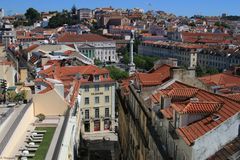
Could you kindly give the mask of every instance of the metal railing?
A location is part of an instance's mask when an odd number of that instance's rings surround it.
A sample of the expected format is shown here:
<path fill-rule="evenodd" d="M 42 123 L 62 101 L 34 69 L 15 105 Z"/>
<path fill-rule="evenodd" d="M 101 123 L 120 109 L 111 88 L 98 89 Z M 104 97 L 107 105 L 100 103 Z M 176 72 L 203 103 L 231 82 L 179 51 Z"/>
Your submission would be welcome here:
<path fill-rule="evenodd" d="M 8 143 L 13 134 L 15 130 L 19 124 L 25 113 L 29 107 L 32 103 L 32 99 L 30 102 L 26 104 L 26 106 L 22 109 L 13 123 L 10 127 L 6 135 L 0 143 L 0 155 L 1 155 L 4 149 Z"/>

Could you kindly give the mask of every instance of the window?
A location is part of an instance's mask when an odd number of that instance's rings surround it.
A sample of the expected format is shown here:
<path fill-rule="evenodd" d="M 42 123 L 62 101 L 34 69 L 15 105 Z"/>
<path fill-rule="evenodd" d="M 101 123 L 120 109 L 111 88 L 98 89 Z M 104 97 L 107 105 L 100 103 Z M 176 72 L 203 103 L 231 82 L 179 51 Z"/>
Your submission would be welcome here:
<path fill-rule="evenodd" d="M 89 103 L 89 97 L 85 97 L 85 105 L 88 105 Z"/>
<path fill-rule="evenodd" d="M 105 91 L 109 91 L 109 85 L 107 84 L 105 84 Z"/>
<path fill-rule="evenodd" d="M 40 90 L 41 90 L 41 85 L 37 85 L 37 89 Z"/>
<path fill-rule="evenodd" d="M 99 91 L 99 85 L 95 85 L 95 91 Z"/>
<path fill-rule="evenodd" d="M 99 75 L 94 75 L 94 80 L 98 81 L 99 79 Z"/>
<path fill-rule="evenodd" d="M 238 131 L 238 137 L 240 137 L 240 126 L 239 124 Z"/>
<path fill-rule="evenodd" d="M 108 120 L 104 120 L 104 130 L 109 130 L 110 128 L 110 121 Z"/>
<path fill-rule="evenodd" d="M 89 86 L 88 85 L 84 87 L 84 91 L 87 92 L 89 92 Z"/>
<path fill-rule="evenodd" d="M 100 121 L 98 120 L 96 121 L 94 121 L 94 131 L 100 131 Z"/>
<path fill-rule="evenodd" d="M 109 96 L 105 96 L 105 103 L 109 103 Z"/>
<path fill-rule="evenodd" d="M 90 123 L 89 122 L 85 122 L 84 124 L 84 128 L 85 132 L 90 132 Z"/>
<path fill-rule="evenodd" d="M 85 110 L 85 119 L 89 119 L 89 110 Z"/>
<path fill-rule="evenodd" d="M 109 117 L 109 108 L 105 108 L 105 117 Z"/>
<path fill-rule="evenodd" d="M 99 118 L 99 108 L 95 108 L 95 118 Z"/>
<path fill-rule="evenodd" d="M 99 96 L 95 97 L 95 104 L 99 104 L 99 97 L 97 97 Z"/>

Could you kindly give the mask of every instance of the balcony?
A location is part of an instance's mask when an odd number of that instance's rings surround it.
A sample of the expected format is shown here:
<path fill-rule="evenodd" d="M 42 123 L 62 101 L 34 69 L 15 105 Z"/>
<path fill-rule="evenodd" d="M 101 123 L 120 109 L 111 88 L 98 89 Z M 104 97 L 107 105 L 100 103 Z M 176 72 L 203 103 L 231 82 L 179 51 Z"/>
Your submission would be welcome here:
<path fill-rule="evenodd" d="M 177 135 L 175 127 L 173 126 L 171 122 L 169 122 L 169 126 L 168 131 L 172 138 L 175 139 L 179 139 L 178 135 Z"/>

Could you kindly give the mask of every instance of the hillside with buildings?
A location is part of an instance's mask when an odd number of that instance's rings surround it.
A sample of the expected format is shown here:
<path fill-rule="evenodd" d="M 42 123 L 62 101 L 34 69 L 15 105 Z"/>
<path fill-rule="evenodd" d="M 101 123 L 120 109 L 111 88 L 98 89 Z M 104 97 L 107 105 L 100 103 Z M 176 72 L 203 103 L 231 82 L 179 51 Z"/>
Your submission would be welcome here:
<path fill-rule="evenodd" d="M 71 10 L 41 12 L 33 8 L 28 8 L 24 14 L 4 16 L 4 9 L 0 9 L 0 159 L 20 159 L 87 160 L 211 160 L 238 160 L 240 156 L 240 46 L 239 16 L 200 16 L 184 17 L 158 10 L 145 11 L 139 8 L 125 9 L 121 8 L 105 7 L 92 9 L 73 6 Z"/>

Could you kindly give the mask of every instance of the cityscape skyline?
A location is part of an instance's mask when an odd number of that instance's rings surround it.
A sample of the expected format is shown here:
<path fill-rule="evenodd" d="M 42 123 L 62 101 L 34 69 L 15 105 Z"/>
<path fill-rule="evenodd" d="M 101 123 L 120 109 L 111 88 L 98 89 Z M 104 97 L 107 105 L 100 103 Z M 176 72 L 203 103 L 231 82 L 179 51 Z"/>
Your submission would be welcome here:
<path fill-rule="evenodd" d="M 45 0 L 34 0 L 36 1 L 22 0 L 21 2 L 17 0 L 10 0 L 13 2 L 11 3 L 8 2 L 10 1 L 2 0 L 1 7 L 4 8 L 6 15 L 11 15 L 17 13 L 24 13 L 27 8 L 32 7 L 40 11 L 52 11 L 56 10 L 60 11 L 63 9 L 70 9 L 74 4 L 78 8 L 89 8 L 106 7 L 111 6 L 115 8 L 143 8 L 144 11 L 149 10 L 160 10 L 178 15 L 179 16 L 205 15 L 213 16 L 217 16 L 223 13 L 227 13 L 229 15 L 240 15 L 237 5 L 239 7 L 240 3 L 233 0 L 225 1 L 221 0 L 221 2 L 214 0 L 210 1 L 204 0 L 200 1 L 192 0 L 187 0 L 180 2 L 176 0 L 165 1 L 147 0 L 139 0 L 125 1 L 129 3 L 121 3 L 126 0 L 120 1 L 102 0 L 103 1 L 95 0 L 90 0 L 87 4 L 82 0 L 70 0 L 72 1 L 64 0 L 60 0 L 61 3 L 59 3 L 59 0 L 53 0 L 49 1 Z M 218 4 L 215 6 L 213 5 Z"/>

